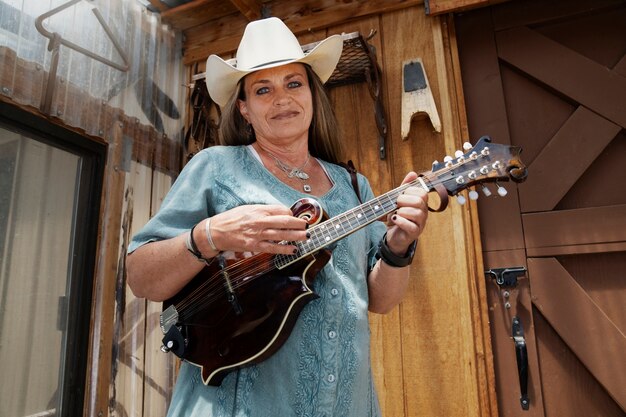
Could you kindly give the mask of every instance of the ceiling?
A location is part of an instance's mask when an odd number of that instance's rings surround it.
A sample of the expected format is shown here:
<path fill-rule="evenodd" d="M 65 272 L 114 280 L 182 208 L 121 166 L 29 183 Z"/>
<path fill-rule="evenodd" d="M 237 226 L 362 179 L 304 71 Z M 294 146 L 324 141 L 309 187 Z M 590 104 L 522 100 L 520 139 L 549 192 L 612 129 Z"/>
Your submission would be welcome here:
<path fill-rule="evenodd" d="M 264 17 L 275 16 L 281 18 L 297 36 L 307 33 L 321 33 L 322 38 L 328 28 L 331 32 L 333 26 L 343 25 L 349 21 L 373 15 L 379 15 L 415 6 L 424 7 L 426 14 L 438 14 L 455 9 L 448 4 L 480 4 L 503 0 L 415 0 L 190 0 L 139 0 L 151 10 L 161 15 L 161 21 L 184 33 L 183 62 L 188 65 L 204 61 L 209 54 L 227 55 L 235 51 L 245 27 L 248 22 Z M 434 9 L 439 4 L 445 4 L 447 9 Z"/>
<path fill-rule="evenodd" d="M 203 61 L 211 54 L 225 55 L 235 51 L 247 23 L 263 17 L 275 16 L 281 18 L 296 35 L 318 31 L 322 32 L 328 28 L 370 15 L 386 13 L 392 11 L 424 4 L 424 0 L 375 0 L 371 1 L 357 0 L 139 0 L 150 9 L 160 14 L 162 21 L 176 30 L 182 31 L 184 35 L 183 54 L 183 62 L 189 65 Z"/>
<path fill-rule="evenodd" d="M 258 19 L 262 17 L 262 11 L 267 11 L 265 15 L 270 15 L 269 8 L 265 5 L 271 0 L 146 0 L 149 4 L 148 8 L 153 11 L 160 13 L 164 21 L 176 29 L 183 31 L 194 27 L 199 26 L 212 20 L 216 20 L 231 15 L 239 15 L 246 18 L 249 21 Z"/>

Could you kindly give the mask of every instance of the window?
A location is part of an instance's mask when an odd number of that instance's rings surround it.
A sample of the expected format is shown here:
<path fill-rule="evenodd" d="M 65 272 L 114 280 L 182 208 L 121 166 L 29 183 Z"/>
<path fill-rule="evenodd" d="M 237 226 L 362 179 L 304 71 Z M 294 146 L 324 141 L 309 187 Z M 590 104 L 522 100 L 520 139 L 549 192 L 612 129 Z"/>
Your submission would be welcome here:
<path fill-rule="evenodd" d="M 89 331 L 100 200 L 104 168 L 105 146 L 4 103 L 0 103 L 0 363 L 2 367 L 2 383 L 0 387 L 0 416 L 81 416 L 82 411 L 88 351 Z"/>

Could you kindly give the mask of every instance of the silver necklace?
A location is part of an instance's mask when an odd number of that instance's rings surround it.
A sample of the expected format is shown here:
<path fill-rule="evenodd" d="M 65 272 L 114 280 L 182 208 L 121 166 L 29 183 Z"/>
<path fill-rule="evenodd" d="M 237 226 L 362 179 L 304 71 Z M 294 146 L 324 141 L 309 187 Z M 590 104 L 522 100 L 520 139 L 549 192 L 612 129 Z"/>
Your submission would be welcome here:
<path fill-rule="evenodd" d="M 282 171 L 286 173 L 289 178 L 293 178 L 296 177 L 302 181 L 306 181 L 310 178 L 308 174 L 303 170 L 309 162 L 310 158 L 310 153 L 307 154 L 307 158 L 302 166 L 298 167 L 292 167 L 288 165 L 283 162 L 277 157 L 267 150 L 263 149 L 265 152 L 273 158 L 276 164 Z M 309 193 L 313 190 L 310 185 L 305 183 L 303 187 L 304 192 Z"/>

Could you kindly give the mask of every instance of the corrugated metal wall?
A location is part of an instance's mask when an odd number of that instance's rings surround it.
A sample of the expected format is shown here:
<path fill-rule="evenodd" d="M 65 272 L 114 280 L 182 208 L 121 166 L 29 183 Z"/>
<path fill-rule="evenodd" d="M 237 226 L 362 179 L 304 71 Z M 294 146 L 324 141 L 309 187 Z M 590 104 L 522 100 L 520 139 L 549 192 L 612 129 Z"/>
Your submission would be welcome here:
<path fill-rule="evenodd" d="M 159 351 L 160 339 L 158 320 L 160 304 L 134 298 L 124 283 L 124 263 L 127 239 L 154 213 L 180 167 L 180 146 L 184 124 L 183 116 L 187 94 L 184 82 L 186 76 L 182 63 L 182 36 L 161 23 L 159 16 L 149 12 L 135 0 L 0 0 L 0 100 L 47 117 L 62 127 L 85 132 L 91 139 L 108 145 L 100 223 L 99 247 L 94 275 L 94 294 L 92 306 L 88 371 L 84 402 L 85 415 L 164 415 L 174 379 L 174 358 Z M 45 181 L 46 171 L 34 170 L 28 175 Z M 59 58 L 55 64 L 55 49 Z"/>
<path fill-rule="evenodd" d="M 58 117 L 71 126 L 81 128 L 91 135 L 105 137 L 110 135 L 110 125 L 105 114 L 107 106 L 120 109 L 122 113 L 140 123 L 153 126 L 157 131 L 172 137 L 180 136 L 182 128 L 181 108 L 184 99 L 183 72 L 181 61 L 181 36 L 161 24 L 159 16 L 148 12 L 135 0 L 108 1 L 104 0 L 0 0 L 0 56 L 6 65 L 2 66 L 0 93 L 19 103 L 40 109 L 47 114 Z M 54 62 L 54 46 L 58 41 L 58 64 Z M 48 83 L 48 74 L 57 72 L 53 83 Z M 80 48 L 100 58 L 103 62 L 86 55 Z M 39 17 L 40 30 L 35 26 Z"/>

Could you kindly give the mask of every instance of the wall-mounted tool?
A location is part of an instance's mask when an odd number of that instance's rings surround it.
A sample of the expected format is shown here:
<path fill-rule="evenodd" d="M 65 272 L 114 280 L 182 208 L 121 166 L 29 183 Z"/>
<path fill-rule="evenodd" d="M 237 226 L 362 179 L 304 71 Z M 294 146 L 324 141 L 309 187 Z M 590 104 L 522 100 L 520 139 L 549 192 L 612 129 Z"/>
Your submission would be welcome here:
<path fill-rule="evenodd" d="M 35 27 L 42 35 L 50 40 L 48 50 L 52 52 L 50 67 L 45 93 L 40 108 L 43 113 L 50 114 L 56 79 L 57 70 L 59 62 L 59 51 L 61 44 L 91 58 L 123 72 L 129 71 L 129 60 L 122 46 L 96 6 L 92 7 L 92 11 L 108 37 L 111 41 L 113 46 L 124 62 L 120 64 L 112 61 L 94 52 L 84 48 L 64 38 L 57 32 L 50 32 L 44 27 L 43 22 L 47 19 L 80 2 L 82 0 L 71 0 L 39 16 L 35 21 Z"/>
<path fill-rule="evenodd" d="M 527 347 L 522 323 L 519 317 L 516 315 L 512 318 L 511 325 L 512 338 L 514 342 L 520 389 L 520 403 L 523 410 L 529 410 L 530 400 L 528 396 L 528 360 Z M 504 299 L 504 306 L 508 311 L 512 307 L 509 299 L 511 294 L 511 289 L 516 287 L 518 282 L 518 278 L 526 274 L 526 268 L 522 266 L 517 267 L 495 268 L 485 271 L 486 277 L 494 279 L 497 285 L 503 290 L 502 295 Z"/>
<path fill-rule="evenodd" d="M 426 114 L 430 120 L 436 133 L 441 131 L 441 124 L 427 76 L 421 58 L 415 58 L 415 59 L 403 62 L 403 76 L 401 132 L 401 138 L 407 139 L 410 131 L 411 121 L 414 116 Z"/>

